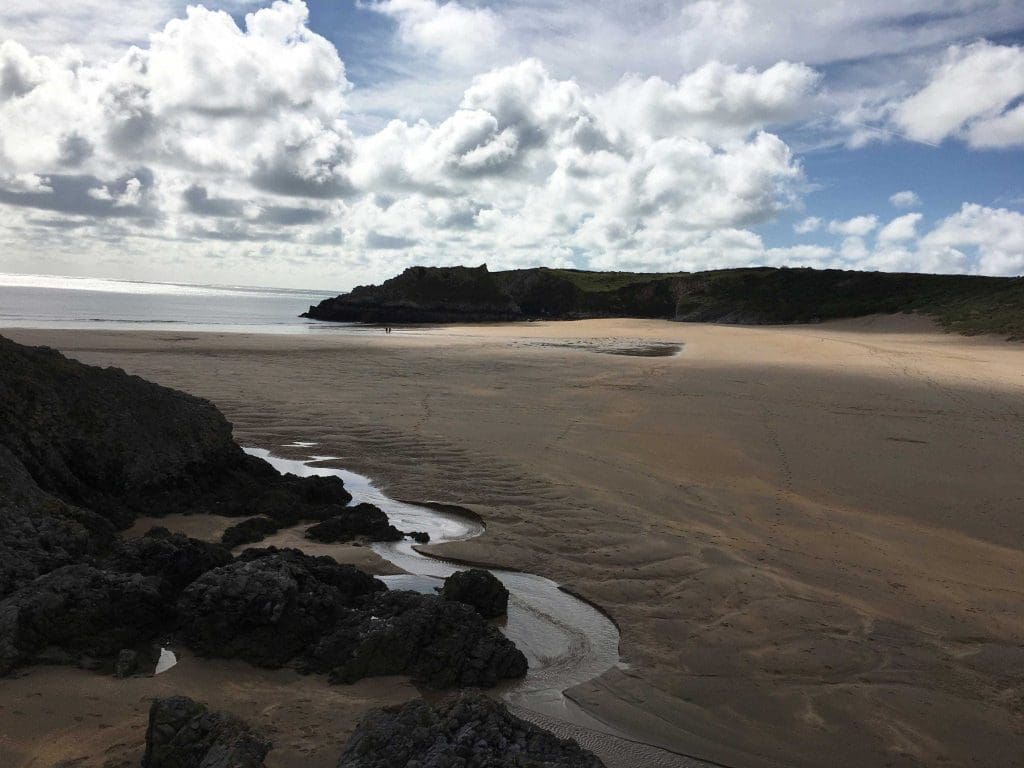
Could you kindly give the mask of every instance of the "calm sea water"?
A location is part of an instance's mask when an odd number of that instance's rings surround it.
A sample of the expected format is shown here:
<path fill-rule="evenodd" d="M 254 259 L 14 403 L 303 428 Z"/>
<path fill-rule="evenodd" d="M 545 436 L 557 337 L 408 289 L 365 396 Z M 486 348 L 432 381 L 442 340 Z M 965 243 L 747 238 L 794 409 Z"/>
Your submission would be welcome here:
<path fill-rule="evenodd" d="M 83 328 L 153 330 L 209 330 L 277 333 L 304 333 L 353 328 L 344 324 L 324 323 L 297 317 L 312 304 L 339 292 L 333 291 L 315 292 L 301 290 L 151 283 L 84 278 L 0 274 L 0 327 Z"/>

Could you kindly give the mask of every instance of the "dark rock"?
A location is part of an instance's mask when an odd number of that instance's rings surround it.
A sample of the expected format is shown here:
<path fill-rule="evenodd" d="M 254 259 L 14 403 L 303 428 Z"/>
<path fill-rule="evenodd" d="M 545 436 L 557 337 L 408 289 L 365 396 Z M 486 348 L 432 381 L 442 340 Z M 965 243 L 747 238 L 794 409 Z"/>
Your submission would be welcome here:
<path fill-rule="evenodd" d="M 88 565 L 72 565 L 59 568 L 31 582 L 0 602 L 0 674 L 6 674 L 16 667 L 29 663 L 77 664 L 90 667 L 105 663 L 111 664 L 122 649 L 137 647 L 157 637 L 168 624 L 171 617 L 158 578 L 99 570 Z"/>
<path fill-rule="evenodd" d="M 484 618 L 494 618 L 506 614 L 509 596 L 507 588 L 488 571 L 480 569 L 469 569 L 471 570 L 457 572 L 446 578 L 440 595 L 445 599 L 463 603 L 475 608 Z"/>
<path fill-rule="evenodd" d="M 119 678 L 127 678 L 137 673 L 140 666 L 138 653 L 134 650 L 128 649 L 122 649 L 118 655 L 115 665 L 114 672 L 115 676 Z"/>
<path fill-rule="evenodd" d="M 428 533 L 419 531 L 407 532 L 407 535 L 415 541 L 422 544 L 426 544 L 430 541 L 430 537 Z"/>
<path fill-rule="evenodd" d="M 420 684 L 433 688 L 472 687 L 490 687 L 502 680 L 523 677 L 527 670 L 527 659 L 512 643 L 471 608 L 462 604 L 444 601 L 435 596 L 403 591 L 390 591 L 377 596 L 368 610 L 346 614 L 333 634 L 324 638 L 312 651 L 310 667 L 317 671 L 328 671 L 331 682 L 350 683 L 365 677 L 406 673 Z"/>
<path fill-rule="evenodd" d="M 490 686 L 502 679 L 520 677 L 526 673 L 526 659 L 510 641 L 467 606 L 412 592 L 388 592 L 380 581 L 326 557 L 314 558 L 295 550 L 247 549 L 230 565 L 207 572 L 186 589 L 178 603 L 182 638 L 201 655 L 240 658 L 263 667 L 292 666 L 307 672 L 329 673 L 331 681 L 349 683 L 367 676 L 407 674 L 429 687 Z"/>
<path fill-rule="evenodd" d="M 505 706 L 482 695 L 466 695 L 436 706 L 419 699 L 400 706 L 372 711 L 363 717 L 339 759 L 337 768 L 499 768 L 603 768 L 603 763 L 591 753 L 583 749 L 573 740 L 562 739 L 509 713 Z"/>
<path fill-rule="evenodd" d="M 263 516 L 250 518 L 229 527 L 222 534 L 221 541 L 224 546 L 231 548 L 246 544 L 262 541 L 265 537 L 274 533 L 280 529 L 280 524 L 271 518 Z"/>
<path fill-rule="evenodd" d="M 186 589 L 179 602 L 182 636 L 191 648 L 202 655 L 244 659 L 259 666 L 280 667 L 302 657 L 306 650 L 331 630 L 343 612 L 361 604 L 367 596 L 385 589 L 383 584 L 351 566 L 341 565 L 327 557 L 313 558 L 295 550 L 248 550 L 237 560 L 229 565 L 207 572 Z"/>
<path fill-rule="evenodd" d="M 329 543 L 349 541 L 358 538 L 365 538 L 377 541 L 400 541 L 404 534 L 388 522 L 387 514 L 373 504 L 361 503 L 355 506 L 338 509 L 335 515 L 307 529 L 304 536 L 313 540 Z"/>
<path fill-rule="evenodd" d="M 173 601 L 185 587 L 206 571 L 225 565 L 233 560 L 230 554 L 223 546 L 194 539 L 181 534 L 172 534 L 164 527 L 154 527 L 141 537 L 118 541 L 113 547 L 111 553 L 101 561 L 104 568 L 129 573 L 139 573 L 157 577 L 161 580 L 163 593 Z"/>
<path fill-rule="evenodd" d="M 209 401 L 151 383 L 113 368 L 103 369 L 68 360 L 52 349 L 25 347 L 0 337 L 0 446 L 7 447 L 41 491 L 70 505 L 92 510 L 118 529 L 126 528 L 136 516 L 174 513 L 212 513 L 238 516 L 264 513 L 276 519 L 322 519 L 318 511 L 326 506 L 347 504 L 351 499 L 339 478 L 303 478 L 283 476 L 262 460 L 245 454 L 232 438 L 231 425 Z"/>
<path fill-rule="evenodd" d="M 143 768 L 261 768 L 272 743 L 241 719 L 226 713 L 208 710 L 205 706 L 186 697 L 178 696 L 155 700 L 151 704 L 146 737 L 146 748 L 142 763 Z"/>
<path fill-rule="evenodd" d="M 359 286 L 350 293 L 326 300 L 310 308 L 304 316 L 316 319 L 349 322 L 398 323 L 435 323 L 512 320 L 522 316 L 519 308 L 507 292 L 496 283 L 486 265 L 475 268 L 459 267 L 413 267 L 378 286 Z"/>

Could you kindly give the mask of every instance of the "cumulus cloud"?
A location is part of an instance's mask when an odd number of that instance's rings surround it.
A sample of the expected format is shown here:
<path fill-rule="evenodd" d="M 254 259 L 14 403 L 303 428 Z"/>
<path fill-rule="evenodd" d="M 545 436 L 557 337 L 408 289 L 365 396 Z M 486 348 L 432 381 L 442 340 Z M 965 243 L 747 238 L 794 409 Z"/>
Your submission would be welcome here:
<path fill-rule="evenodd" d="M 890 243 L 911 240 L 916 237 L 916 227 L 918 223 L 922 218 L 922 214 L 918 213 L 910 213 L 893 219 L 878 232 L 877 239 L 881 242 Z"/>
<path fill-rule="evenodd" d="M 811 216 L 813 217 L 807 217 L 798 222 L 793 225 L 794 232 L 798 234 L 806 234 L 819 230 L 823 223 L 821 218 Z"/>
<path fill-rule="evenodd" d="M 901 208 L 913 207 L 922 203 L 916 192 L 909 190 L 905 190 L 897 192 L 890 196 L 889 201 L 894 207 Z"/>
<path fill-rule="evenodd" d="M 454 0 L 439 3 L 434 0 L 382 0 L 366 7 L 397 20 L 399 36 L 402 42 L 423 53 L 435 54 L 458 63 L 471 63 L 478 60 L 499 45 L 502 28 L 497 14 L 488 8 L 469 8 Z"/>
<path fill-rule="evenodd" d="M 713 61 L 682 77 L 673 85 L 656 76 L 644 79 L 634 76 L 628 77 L 599 100 L 597 108 L 603 118 L 625 132 L 660 137 L 681 133 L 720 143 L 770 125 L 791 121 L 808 106 L 809 99 L 821 76 L 807 65 L 782 61 L 763 71 L 743 69 Z"/>
<path fill-rule="evenodd" d="M 900 103 L 893 116 L 894 121 L 907 137 L 916 141 L 936 144 L 949 137 L 963 137 L 971 146 L 985 148 L 1024 145 L 1024 110 L 1019 105 L 1009 110 L 1024 94 L 1024 47 L 993 44 L 985 40 L 966 46 L 952 46 L 932 73 L 929 82 L 919 91 Z"/>
<path fill-rule="evenodd" d="M 920 240 L 920 248 L 938 253 L 959 254 L 965 249 L 975 249 L 977 261 L 976 271 L 987 274 L 1024 274 L 1024 214 L 1004 208 L 991 208 L 977 204 L 965 203 L 958 212 L 942 220 Z"/>
<path fill-rule="evenodd" d="M 860 215 L 847 220 L 833 220 L 829 222 L 828 229 L 830 233 L 843 235 L 853 237 L 862 237 L 868 235 L 878 227 L 878 218 L 874 215 Z"/>

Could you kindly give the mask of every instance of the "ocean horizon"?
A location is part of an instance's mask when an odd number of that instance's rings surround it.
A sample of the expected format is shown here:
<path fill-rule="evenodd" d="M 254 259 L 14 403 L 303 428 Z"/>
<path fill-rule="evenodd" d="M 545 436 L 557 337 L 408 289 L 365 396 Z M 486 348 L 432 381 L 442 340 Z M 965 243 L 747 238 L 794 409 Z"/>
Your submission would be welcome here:
<path fill-rule="evenodd" d="M 349 327 L 353 325 L 309 320 L 298 316 L 314 304 L 341 291 L 206 284 L 173 283 L 29 274 L 0 273 L 0 327 L 126 330 L 202 330 L 228 332 L 302 333 Z"/>

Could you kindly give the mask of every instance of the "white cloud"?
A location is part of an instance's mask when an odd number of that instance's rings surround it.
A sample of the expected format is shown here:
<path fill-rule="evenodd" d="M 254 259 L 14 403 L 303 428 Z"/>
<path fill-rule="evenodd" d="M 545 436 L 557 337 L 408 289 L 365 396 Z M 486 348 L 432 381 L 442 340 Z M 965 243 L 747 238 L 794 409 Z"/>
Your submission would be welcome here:
<path fill-rule="evenodd" d="M 434 0 L 382 0 L 366 7 L 396 20 L 401 41 L 422 53 L 435 54 L 457 63 L 472 63 L 480 60 L 501 43 L 502 26 L 496 13 L 487 8 L 469 8 L 454 0 L 439 3 Z"/>
<path fill-rule="evenodd" d="M 798 234 L 806 234 L 819 230 L 823 223 L 822 218 L 816 217 L 807 217 L 793 225 L 794 232 Z"/>
<path fill-rule="evenodd" d="M 978 147 L 999 147 L 1024 145 L 1024 116 L 1019 107 L 1009 114 L 1004 111 L 1024 94 L 1024 47 L 997 45 L 983 40 L 969 46 L 950 46 L 942 63 L 935 68 L 927 85 L 897 106 L 893 120 L 909 139 L 936 144 L 951 136 L 963 137 L 970 145 Z"/>
<path fill-rule="evenodd" d="M 942 220 L 920 240 L 920 248 L 938 253 L 956 251 L 968 248 L 976 249 L 977 257 L 976 271 L 985 274 L 1024 274 L 1024 214 L 1004 208 L 991 208 L 976 204 L 965 203 L 958 212 Z"/>
<path fill-rule="evenodd" d="M 909 213 L 895 218 L 883 227 L 878 233 L 877 238 L 880 242 L 889 243 L 911 240 L 916 237 L 916 227 L 918 223 L 922 218 L 922 214 L 918 213 Z"/>
<path fill-rule="evenodd" d="M 916 192 L 909 190 L 906 190 L 897 192 L 890 196 L 889 201 L 894 207 L 901 208 L 911 207 L 920 205 L 921 201 Z"/>
<path fill-rule="evenodd" d="M 843 235 L 853 237 L 862 237 L 868 235 L 878 227 L 878 218 L 874 215 L 860 215 L 847 220 L 833 220 L 828 223 L 828 230 L 830 233 Z"/>
<path fill-rule="evenodd" d="M 720 144 L 770 125 L 789 122 L 808 107 L 809 99 L 821 76 L 806 65 L 782 61 L 763 71 L 752 69 L 741 70 L 736 67 L 712 61 L 671 84 L 658 77 L 643 78 L 629 76 L 597 101 L 596 110 L 606 121 L 626 133 L 662 137 L 680 133 Z"/>

